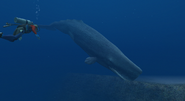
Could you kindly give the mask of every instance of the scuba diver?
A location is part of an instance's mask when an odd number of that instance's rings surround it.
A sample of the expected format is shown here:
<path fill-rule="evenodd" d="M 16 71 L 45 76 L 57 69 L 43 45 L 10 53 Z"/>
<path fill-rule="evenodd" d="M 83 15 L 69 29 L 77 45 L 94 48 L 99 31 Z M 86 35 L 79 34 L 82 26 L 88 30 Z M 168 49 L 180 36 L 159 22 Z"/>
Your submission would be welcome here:
<path fill-rule="evenodd" d="M 5 39 L 11 42 L 13 42 L 18 39 L 20 40 L 22 39 L 22 35 L 26 33 L 26 34 L 32 32 L 35 34 L 38 39 L 40 39 L 39 35 L 36 33 L 40 30 L 39 29 L 38 25 L 34 24 L 30 20 L 26 20 L 21 18 L 15 17 L 14 20 L 15 23 L 21 23 L 19 24 L 15 24 L 5 23 L 7 24 L 2 27 L 6 28 L 5 27 L 13 26 L 17 26 L 16 30 L 14 31 L 13 35 L 3 35 L 2 31 L 1 33 L 0 31 L 0 38 Z"/>

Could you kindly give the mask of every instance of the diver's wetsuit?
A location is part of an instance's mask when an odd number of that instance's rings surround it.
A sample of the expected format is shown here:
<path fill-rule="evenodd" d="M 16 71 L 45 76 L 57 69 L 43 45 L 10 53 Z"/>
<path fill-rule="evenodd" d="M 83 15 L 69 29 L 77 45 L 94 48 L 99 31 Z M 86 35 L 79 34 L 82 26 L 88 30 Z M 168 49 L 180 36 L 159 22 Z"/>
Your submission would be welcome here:
<path fill-rule="evenodd" d="M 33 34 L 37 34 L 36 30 L 34 29 L 37 28 L 33 25 L 23 24 L 24 25 L 19 25 L 14 32 L 13 35 L 3 35 L 1 38 L 5 39 L 11 42 L 13 42 L 18 39 L 25 33 L 30 33 L 32 31 L 35 33 Z"/>
<path fill-rule="evenodd" d="M 13 42 L 21 37 L 24 33 L 18 33 L 20 34 L 13 36 L 15 35 L 5 35 L 4 37 L 4 34 L 1 38 L 5 39 L 11 42 Z"/>

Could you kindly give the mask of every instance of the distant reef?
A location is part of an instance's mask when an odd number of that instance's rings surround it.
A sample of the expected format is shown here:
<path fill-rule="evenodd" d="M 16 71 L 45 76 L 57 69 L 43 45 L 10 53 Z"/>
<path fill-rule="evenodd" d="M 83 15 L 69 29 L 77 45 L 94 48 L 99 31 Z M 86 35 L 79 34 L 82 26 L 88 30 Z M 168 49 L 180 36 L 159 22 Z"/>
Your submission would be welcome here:
<path fill-rule="evenodd" d="M 135 81 L 132 82 L 128 81 L 124 81 L 118 77 L 116 76 L 97 75 L 89 74 L 66 74 L 62 79 L 62 81 L 61 86 L 56 87 L 57 91 L 55 99 L 57 99 L 57 101 L 185 101 L 185 85 L 183 84 L 178 84 L 174 85 L 164 84 L 151 83 Z"/>

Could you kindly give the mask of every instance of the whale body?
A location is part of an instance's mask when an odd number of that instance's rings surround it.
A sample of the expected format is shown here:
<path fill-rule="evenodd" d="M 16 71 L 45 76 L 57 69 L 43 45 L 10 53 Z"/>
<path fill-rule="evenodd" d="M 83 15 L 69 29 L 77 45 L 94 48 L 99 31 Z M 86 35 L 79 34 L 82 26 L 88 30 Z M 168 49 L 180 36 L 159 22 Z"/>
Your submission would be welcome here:
<path fill-rule="evenodd" d="M 56 29 L 64 33 L 69 35 L 77 45 L 78 45 L 90 56 L 85 59 L 85 63 L 90 64 L 97 62 L 101 65 L 109 69 L 115 73 L 120 77 L 125 80 L 129 80 L 132 81 L 136 79 L 142 72 L 142 70 L 135 64 L 124 55 L 116 46 L 101 34 L 99 32 L 83 22 L 84 21 L 78 20 L 60 20 L 62 21 L 54 22 L 49 25 L 40 25 L 39 27 L 41 28 L 45 28 L 50 30 L 54 30 Z"/>

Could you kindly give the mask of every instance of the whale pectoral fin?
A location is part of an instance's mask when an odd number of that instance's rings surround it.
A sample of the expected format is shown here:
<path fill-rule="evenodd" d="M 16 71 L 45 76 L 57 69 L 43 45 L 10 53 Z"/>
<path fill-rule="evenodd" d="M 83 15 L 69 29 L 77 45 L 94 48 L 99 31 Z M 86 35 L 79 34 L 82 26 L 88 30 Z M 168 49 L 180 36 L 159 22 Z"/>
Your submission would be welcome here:
<path fill-rule="evenodd" d="M 123 77 L 120 73 L 113 68 L 109 66 L 109 69 L 115 73 L 124 80 L 128 80 L 127 79 Z"/>
<path fill-rule="evenodd" d="M 88 57 L 85 59 L 85 63 L 88 64 L 92 64 L 96 62 L 97 60 L 97 58 L 95 57 Z"/>

